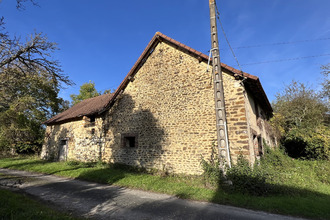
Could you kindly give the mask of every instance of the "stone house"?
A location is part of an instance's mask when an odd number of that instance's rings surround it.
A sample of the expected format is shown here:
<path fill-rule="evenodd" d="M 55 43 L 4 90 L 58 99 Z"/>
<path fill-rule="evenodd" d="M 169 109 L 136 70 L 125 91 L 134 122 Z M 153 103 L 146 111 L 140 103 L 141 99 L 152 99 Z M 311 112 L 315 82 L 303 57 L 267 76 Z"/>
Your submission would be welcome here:
<path fill-rule="evenodd" d="M 115 92 L 88 99 L 57 115 L 45 122 L 47 126 L 41 157 L 50 159 L 92 161 L 100 160 L 113 163 L 124 163 L 129 165 L 166 170 L 177 173 L 198 174 L 202 172 L 200 165 L 201 157 L 209 158 L 216 140 L 216 121 L 212 72 L 208 70 L 208 56 L 158 32 L 151 40 L 139 58 Z M 235 162 L 239 154 L 243 154 L 252 164 L 263 152 L 263 141 L 271 145 L 273 141 L 267 121 L 272 114 L 272 109 L 258 77 L 237 70 L 222 63 L 230 153 L 231 159 Z"/>

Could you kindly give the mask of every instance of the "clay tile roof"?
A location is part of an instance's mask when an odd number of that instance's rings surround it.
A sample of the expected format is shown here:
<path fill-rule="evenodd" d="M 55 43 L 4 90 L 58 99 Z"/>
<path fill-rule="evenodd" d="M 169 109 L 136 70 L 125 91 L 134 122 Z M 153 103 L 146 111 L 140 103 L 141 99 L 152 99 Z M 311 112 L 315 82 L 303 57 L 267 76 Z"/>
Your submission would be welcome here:
<path fill-rule="evenodd" d="M 59 114 L 44 122 L 46 124 L 54 124 L 81 117 L 90 115 L 97 114 L 105 108 L 110 101 L 113 96 L 113 94 L 105 94 L 103 95 L 102 95 L 84 100 L 65 111 Z"/>
<path fill-rule="evenodd" d="M 157 44 L 161 42 L 165 42 L 193 56 L 202 61 L 207 63 L 209 58 L 208 56 L 167 36 L 157 31 L 156 33 L 140 56 L 127 75 L 115 92 L 113 98 L 111 102 L 114 102 L 116 97 L 118 96 L 120 92 L 124 90 L 128 84 L 130 80 L 135 74 L 143 64 L 143 60 L 144 60 L 150 55 Z M 270 116 L 272 114 L 273 110 L 264 90 L 262 86 L 258 77 L 241 71 L 227 65 L 221 62 L 221 67 L 226 70 L 243 78 L 247 78 L 244 81 L 245 84 L 253 94 L 256 98 L 259 104 L 266 110 L 266 114 Z M 109 103 L 108 107 L 110 107 L 112 103 Z"/>
<path fill-rule="evenodd" d="M 113 94 L 102 95 L 97 97 L 85 100 L 69 109 L 63 112 L 44 122 L 46 124 L 53 124 L 79 118 L 85 115 L 101 114 L 101 113 L 110 108 L 115 101 L 117 96 L 124 90 L 130 81 L 138 71 L 148 57 L 153 51 L 157 44 L 161 42 L 165 42 L 190 55 L 195 57 L 201 61 L 208 63 L 208 56 L 169 37 L 157 31 L 156 33 L 126 76 L 117 89 Z M 226 70 L 233 74 L 238 76 L 244 78 L 244 83 L 256 98 L 259 104 L 267 111 L 266 114 L 271 115 L 273 110 L 260 82 L 258 77 L 241 71 L 227 65 L 221 62 L 221 67 Z"/>

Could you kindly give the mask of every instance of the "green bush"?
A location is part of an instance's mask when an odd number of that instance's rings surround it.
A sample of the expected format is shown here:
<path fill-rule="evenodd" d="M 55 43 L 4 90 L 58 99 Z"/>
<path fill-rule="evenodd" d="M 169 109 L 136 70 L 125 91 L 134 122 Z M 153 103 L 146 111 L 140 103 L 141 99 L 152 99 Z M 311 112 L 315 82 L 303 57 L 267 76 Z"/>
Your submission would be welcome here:
<path fill-rule="evenodd" d="M 278 148 L 270 148 L 270 147 L 266 145 L 265 148 L 265 152 L 263 156 L 261 157 L 260 162 L 260 166 L 264 169 L 271 170 L 272 172 L 275 166 L 277 170 L 278 169 L 285 170 L 286 168 L 291 167 L 293 166 L 292 162 L 292 158 L 291 158 L 285 153 L 285 149 L 277 147 Z"/>
<path fill-rule="evenodd" d="M 297 158 L 321 160 L 326 160 L 330 159 L 330 134 L 329 127 L 321 126 L 315 130 L 307 129 L 309 130 L 303 129 L 298 129 L 296 128 L 289 131 L 282 140 L 282 143 L 287 152 L 290 157 Z"/>
<path fill-rule="evenodd" d="M 209 185 L 215 187 L 219 185 L 224 179 L 224 175 L 223 172 L 220 167 L 220 162 L 218 157 L 216 153 L 215 146 L 212 147 L 212 152 L 210 158 L 207 160 L 202 157 L 201 158 L 201 166 L 203 170 L 203 174 L 204 180 L 205 185 Z"/>
<path fill-rule="evenodd" d="M 254 167 L 250 166 L 248 161 L 240 154 L 236 164 L 231 167 L 233 168 L 228 169 L 227 174 L 227 178 L 232 181 L 232 186 L 231 188 L 242 193 L 247 193 L 253 195 L 267 195 L 270 189 L 268 184 L 266 183 L 266 179 L 267 175 L 262 167 L 256 163 Z"/>
<path fill-rule="evenodd" d="M 330 159 L 330 129 L 327 127 L 322 127 L 317 130 L 308 134 L 305 138 L 307 144 L 305 149 L 305 153 L 308 159 L 325 160 L 326 160 Z"/>

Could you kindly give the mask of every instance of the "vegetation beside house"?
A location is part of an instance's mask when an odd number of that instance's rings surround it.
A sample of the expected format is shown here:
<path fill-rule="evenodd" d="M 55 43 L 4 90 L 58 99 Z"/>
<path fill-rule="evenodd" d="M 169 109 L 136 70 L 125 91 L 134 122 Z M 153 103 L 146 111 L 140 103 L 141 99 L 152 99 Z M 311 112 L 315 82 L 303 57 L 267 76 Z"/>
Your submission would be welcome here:
<path fill-rule="evenodd" d="M 143 170 L 125 165 L 115 164 L 106 164 L 101 162 L 91 163 L 85 163 L 77 161 L 57 162 L 50 162 L 34 158 L 5 158 L 0 160 L 0 167 L 4 168 L 25 170 L 82 179 L 90 181 L 163 193 L 174 195 L 181 198 L 212 202 L 217 203 L 276 213 L 319 219 L 330 219 L 328 205 L 330 202 L 330 161 L 310 161 L 290 158 L 281 151 L 267 151 L 260 163 L 260 169 L 252 170 L 244 161 L 230 171 L 234 181 L 238 181 L 245 184 L 240 186 L 236 184 L 234 185 L 229 185 L 224 181 L 219 181 L 213 182 L 203 176 L 169 175 L 164 171 L 147 172 Z M 257 186 L 253 183 L 259 183 Z"/>

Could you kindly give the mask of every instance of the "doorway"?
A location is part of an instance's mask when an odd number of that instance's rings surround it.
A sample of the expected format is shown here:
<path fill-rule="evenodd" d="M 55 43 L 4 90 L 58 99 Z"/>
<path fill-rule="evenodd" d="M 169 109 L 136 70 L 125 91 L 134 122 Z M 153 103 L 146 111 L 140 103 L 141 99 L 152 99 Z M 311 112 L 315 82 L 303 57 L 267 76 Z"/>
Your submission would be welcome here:
<path fill-rule="evenodd" d="M 66 143 L 69 142 L 65 139 L 63 139 L 60 141 L 59 154 L 59 161 L 66 161 L 67 159 L 68 144 Z"/>

